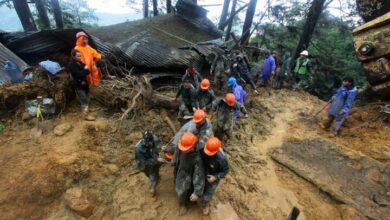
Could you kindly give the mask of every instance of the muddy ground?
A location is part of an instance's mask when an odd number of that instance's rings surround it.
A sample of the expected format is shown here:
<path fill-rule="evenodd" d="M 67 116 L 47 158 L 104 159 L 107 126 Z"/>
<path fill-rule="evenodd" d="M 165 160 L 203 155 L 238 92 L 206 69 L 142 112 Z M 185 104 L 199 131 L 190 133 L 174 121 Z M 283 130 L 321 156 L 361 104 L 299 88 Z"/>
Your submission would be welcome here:
<path fill-rule="evenodd" d="M 347 122 L 340 137 L 333 137 L 318 127 L 318 123 L 323 115 L 316 118 L 312 117 L 324 103 L 316 98 L 305 93 L 294 92 L 287 90 L 260 91 L 260 96 L 250 95 L 247 104 L 250 114 L 249 119 L 240 119 L 233 139 L 224 144 L 224 148 L 228 155 L 230 166 L 230 173 L 221 183 L 212 203 L 213 210 L 210 216 L 203 216 L 200 207 L 194 203 L 185 217 L 178 217 L 178 206 L 174 190 L 172 168 L 169 164 L 163 165 L 161 172 L 162 179 L 157 188 L 157 198 L 153 198 L 149 195 L 146 177 L 135 169 L 134 158 L 134 145 L 145 128 L 152 128 L 160 133 L 163 140 L 167 143 L 173 134 L 164 120 L 164 116 L 169 116 L 179 128 L 174 112 L 150 109 L 133 116 L 127 121 L 119 121 L 120 114 L 109 115 L 94 105 L 98 120 L 94 122 L 81 121 L 76 101 L 58 117 L 51 119 L 52 126 L 68 124 L 73 128 L 62 136 L 56 136 L 48 125 L 48 132 L 37 139 L 30 136 L 31 131 L 34 126 L 33 120 L 23 121 L 18 118 L 12 121 L 0 137 L 0 219 L 176 219 L 286 219 L 293 205 L 301 209 L 300 219 L 366 219 L 352 207 L 336 201 L 313 185 L 271 159 L 271 153 L 285 142 L 310 138 L 321 137 L 342 146 L 347 150 L 352 148 L 387 164 L 390 160 L 388 153 L 390 128 L 377 119 L 375 106 L 356 108 Z"/>

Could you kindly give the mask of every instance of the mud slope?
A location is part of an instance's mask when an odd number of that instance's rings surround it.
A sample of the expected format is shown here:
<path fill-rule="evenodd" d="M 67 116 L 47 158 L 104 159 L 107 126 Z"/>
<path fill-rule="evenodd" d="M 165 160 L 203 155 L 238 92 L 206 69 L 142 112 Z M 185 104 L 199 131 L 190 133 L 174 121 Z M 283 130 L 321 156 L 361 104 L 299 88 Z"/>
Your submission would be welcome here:
<path fill-rule="evenodd" d="M 96 122 L 86 122 L 79 119 L 77 103 L 59 118 L 52 120 L 54 126 L 70 122 L 73 128 L 63 136 L 57 136 L 50 132 L 37 139 L 30 138 L 29 134 L 33 124 L 16 121 L 0 136 L 0 215 L 1 219 L 162 219 L 285 219 L 293 206 L 299 207 L 302 213 L 299 219 L 359 219 L 360 215 L 354 209 L 336 202 L 312 185 L 271 160 L 271 152 L 286 141 L 328 135 L 312 126 L 316 120 L 301 118 L 311 114 L 323 103 L 310 95 L 284 90 L 267 92 L 262 89 L 258 97 L 249 97 L 247 106 L 251 117 L 239 120 L 233 139 L 223 145 L 229 157 L 231 172 L 221 183 L 212 204 L 213 210 L 210 216 L 204 217 L 199 206 L 195 204 L 191 206 L 187 215 L 183 217 L 178 217 L 178 207 L 174 190 L 171 165 L 164 165 L 161 171 L 162 180 L 158 186 L 156 200 L 148 194 L 146 177 L 134 168 L 134 145 L 145 128 L 151 128 L 159 132 L 163 140 L 167 142 L 173 134 L 163 120 L 167 115 L 174 120 L 176 113 L 159 110 L 145 111 L 128 121 L 123 121 L 119 127 L 118 115 L 108 117 L 100 116 Z M 179 123 L 175 121 L 177 128 Z"/>

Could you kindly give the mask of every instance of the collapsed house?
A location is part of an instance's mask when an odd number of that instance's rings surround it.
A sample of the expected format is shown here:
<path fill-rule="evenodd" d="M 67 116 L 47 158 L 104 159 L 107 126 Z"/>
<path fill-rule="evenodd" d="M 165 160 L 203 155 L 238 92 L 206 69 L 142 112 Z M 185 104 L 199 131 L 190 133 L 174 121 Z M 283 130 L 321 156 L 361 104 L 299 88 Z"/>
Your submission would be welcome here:
<path fill-rule="evenodd" d="M 106 68 L 101 70 L 109 75 L 119 75 L 118 72 L 130 72 L 139 74 L 152 73 L 153 77 L 149 77 L 151 84 L 161 82 L 157 75 L 167 78 L 166 82 L 172 82 L 172 78 L 178 80 L 188 65 L 196 66 L 200 71 L 204 67 L 208 67 L 213 53 L 222 53 L 223 51 L 220 47 L 224 42 L 218 39 L 224 34 L 208 19 L 206 10 L 188 1 L 178 1 L 175 14 L 166 15 L 153 17 L 141 20 L 103 27 L 90 28 L 85 30 L 81 29 L 49 30 L 34 32 L 0 33 L 1 52 L 0 63 L 4 66 L 5 61 L 9 60 L 17 64 L 23 72 L 29 66 L 37 66 L 40 61 L 51 60 L 59 63 L 62 67 L 66 67 L 70 59 L 70 51 L 74 48 L 76 32 L 85 31 L 90 37 L 90 45 L 98 50 L 106 60 Z M 51 82 L 59 77 L 63 80 L 69 80 L 66 69 L 55 76 L 47 73 Z M 8 80 L 7 75 L 3 70 L 0 78 L 4 81 Z M 24 83 L 12 85 L 12 87 L 21 87 L 29 81 Z M 1 92 L 0 97 L 9 97 Z M 44 96 L 52 96 L 52 93 L 45 93 Z M 29 99 L 34 94 L 28 94 Z"/>

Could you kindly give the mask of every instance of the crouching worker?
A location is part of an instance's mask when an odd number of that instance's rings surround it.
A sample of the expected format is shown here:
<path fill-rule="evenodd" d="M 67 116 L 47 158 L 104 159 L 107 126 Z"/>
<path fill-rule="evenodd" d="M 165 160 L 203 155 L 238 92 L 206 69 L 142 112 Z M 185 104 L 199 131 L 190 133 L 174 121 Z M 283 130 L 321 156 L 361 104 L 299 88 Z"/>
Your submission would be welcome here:
<path fill-rule="evenodd" d="M 197 91 L 193 85 L 191 84 L 189 80 L 185 80 L 180 86 L 177 93 L 176 98 L 180 97 L 180 104 L 178 116 L 180 117 L 192 115 L 196 108 L 198 108 Z"/>
<path fill-rule="evenodd" d="M 236 117 L 235 112 L 239 111 L 244 113 L 244 117 L 248 117 L 246 108 L 242 105 L 236 101 L 235 95 L 231 93 L 227 93 L 224 99 L 220 99 L 213 103 L 213 112 L 215 112 L 213 119 L 214 129 L 214 133 L 218 138 L 223 139 L 224 136 L 227 136 L 229 138 L 232 136 L 233 128 L 235 124 Z"/>
<path fill-rule="evenodd" d="M 205 177 L 203 164 L 202 159 L 200 153 L 196 151 L 195 146 L 198 140 L 197 136 L 190 132 L 186 132 L 182 136 L 178 145 L 179 150 L 174 152 L 177 159 L 175 162 L 176 173 L 175 186 L 175 190 L 177 194 L 180 206 L 180 210 L 179 215 L 184 215 L 187 211 L 187 206 L 188 202 L 196 202 L 200 199 L 203 194 L 205 183 Z"/>
<path fill-rule="evenodd" d="M 136 144 L 135 157 L 137 163 L 138 169 L 145 173 L 145 175 L 150 179 L 149 189 L 152 195 L 154 196 L 159 177 L 160 162 L 158 162 L 159 154 L 159 138 L 150 131 L 146 131 L 143 135 L 143 139 L 142 139 Z"/>
<path fill-rule="evenodd" d="M 205 187 L 202 200 L 204 206 L 203 209 L 203 213 L 207 216 L 210 212 L 210 206 L 209 204 L 212 199 L 216 189 L 218 187 L 219 181 L 227 175 L 229 168 L 228 162 L 225 154 L 221 147 L 222 145 L 221 141 L 215 137 L 211 137 L 206 143 L 205 147 L 201 154 L 205 169 L 206 180 L 205 183 Z"/>
<path fill-rule="evenodd" d="M 230 77 L 228 80 L 227 84 L 231 93 L 233 93 L 235 97 L 235 101 L 239 103 L 244 106 L 245 104 L 245 99 L 247 95 L 246 91 L 244 90 L 242 86 L 239 85 L 234 77 Z M 236 108 L 235 115 L 238 119 L 240 116 L 240 110 Z"/>
<path fill-rule="evenodd" d="M 81 54 L 78 50 L 74 49 L 71 52 L 72 61 L 69 63 L 68 68 L 71 74 L 73 81 L 73 85 L 78 96 L 80 101 L 82 113 L 82 117 L 86 120 L 92 121 L 96 119 L 92 116 L 88 114 L 88 102 L 89 84 L 86 77 L 88 76 L 90 72 L 89 71 L 88 66 L 84 65 L 81 60 Z"/>
<path fill-rule="evenodd" d="M 335 122 L 331 130 L 332 134 L 337 135 L 339 131 L 341 126 L 346 118 L 354 102 L 357 93 L 357 89 L 354 85 L 353 78 L 349 77 L 345 77 L 342 82 L 342 86 L 338 89 L 336 93 L 331 100 L 330 106 L 328 108 L 328 117 L 327 121 L 323 125 L 323 129 L 328 129 L 331 125 L 333 121 Z"/>

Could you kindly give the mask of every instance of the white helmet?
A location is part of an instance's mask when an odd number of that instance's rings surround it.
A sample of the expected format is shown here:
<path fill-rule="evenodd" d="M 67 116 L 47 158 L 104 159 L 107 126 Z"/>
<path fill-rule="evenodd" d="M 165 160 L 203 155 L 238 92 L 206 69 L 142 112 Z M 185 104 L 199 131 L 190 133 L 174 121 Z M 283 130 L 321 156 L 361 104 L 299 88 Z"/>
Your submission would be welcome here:
<path fill-rule="evenodd" d="M 300 55 L 308 56 L 309 54 L 307 50 L 305 50 L 301 52 Z"/>

